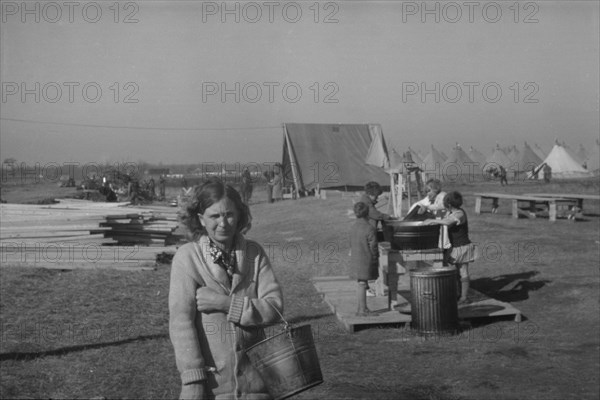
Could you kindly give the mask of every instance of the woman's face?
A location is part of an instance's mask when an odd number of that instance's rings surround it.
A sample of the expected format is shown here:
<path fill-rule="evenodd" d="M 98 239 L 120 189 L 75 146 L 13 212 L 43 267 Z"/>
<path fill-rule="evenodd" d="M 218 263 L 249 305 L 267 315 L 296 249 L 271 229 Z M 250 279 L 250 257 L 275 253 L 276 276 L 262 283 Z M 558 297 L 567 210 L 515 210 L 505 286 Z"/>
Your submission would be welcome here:
<path fill-rule="evenodd" d="M 427 197 L 429 198 L 430 202 L 433 202 L 438 194 L 440 192 L 430 186 L 427 186 Z"/>
<path fill-rule="evenodd" d="M 225 197 L 205 210 L 204 214 L 199 214 L 199 218 L 202 225 L 205 229 L 209 237 L 216 243 L 225 246 L 229 246 L 237 231 L 237 226 L 239 218 L 239 214 L 232 200 Z"/>

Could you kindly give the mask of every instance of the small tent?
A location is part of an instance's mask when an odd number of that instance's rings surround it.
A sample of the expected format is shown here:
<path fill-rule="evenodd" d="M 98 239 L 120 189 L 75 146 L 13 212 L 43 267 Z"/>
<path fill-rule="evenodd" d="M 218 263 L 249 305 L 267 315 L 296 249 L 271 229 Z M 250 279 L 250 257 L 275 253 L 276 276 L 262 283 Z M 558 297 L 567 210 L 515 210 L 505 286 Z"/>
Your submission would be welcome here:
<path fill-rule="evenodd" d="M 515 165 L 515 173 L 526 173 L 530 172 L 536 167 L 541 164 L 543 160 L 538 156 L 528 144 L 527 142 L 524 142 L 523 148 L 520 152 L 520 155 Z"/>
<path fill-rule="evenodd" d="M 486 157 L 480 152 L 472 146 L 471 145 L 468 154 L 469 158 L 470 158 L 475 162 L 479 163 L 480 167 L 484 168 L 483 167 L 486 161 Z"/>
<path fill-rule="evenodd" d="M 426 156 L 423 161 L 422 168 L 426 176 L 426 179 L 435 178 L 440 178 L 441 174 L 441 169 L 444 164 L 446 160 L 436 148 L 432 144 L 429 152 Z"/>
<path fill-rule="evenodd" d="M 532 149 L 543 161 L 548 155 L 550 153 L 538 144 L 536 142 L 532 148 Z"/>
<path fill-rule="evenodd" d="M 509 148 L 508 152 L 506 152 L 507 157 L 514 163 L 515 163 L 519 160 L 520 154 L 519 150 L 518 150 L 516 145 L 514 145 Z"/>
<path fill-rule="evenodd" d="M 513 165 L 513 161 L 509 158 L 501 147 L 497 143 L 496 147 L 490 155 L 486 160 L 486 164 L 484 168 L 486 170 L 500 166 L 504 167 L 508 171 L 511 167 Z"/>
<path fill-rule="evenodd" d="M 470 158 L 458 143 L 457 143 L 449 157 L 444 163 L 442 167 L 442 179 L 448 181 L 472 181 L 477 177 L 481 177 L 481 165 L 479 165 Z"/>
<path fill-rule="evenodd" d="M 397 149 L 392 149 L 390 156 L 389 154 L 390 162 L 390 169 L 393 170 L 397 170 L 401 172 L 403 168 L 403 157 L 395 150 Z"/>
<path fill-rule="evenodd" d="M 587 157 L 585 163 L 587 170 L 593 173 L 598 173 L 600 169 L 600 142 L 597 138 L 595 142 L 587 152 Z"/>
<path fill-rule="evenodd" d="M 586 148 L 580 143 L 579 147 L 576 154 L 580 160 L 584 160 L 584 161 L 588 159 L 588 152 Z"/>
<path fill-rule="evenodd" d="M 563 141 L 562 144 L 562 146 L 569 155 L 578 163 L 579 163 L 582 167 L 585 159 L 585 158 L 580 157 L 574 149 L 573 149 L 569 146 Z"/>
<path fill-rule="evenodd" d="M 293 183 L 298 191 L 307 191 L 318 188 L 325 189 L 334 189 L 361 190 L 367 182 L 374 181 L 383 186 L 389 187 L 390 179 L 385 170 L 390 167 L 387 149 L 380 124 L 316 124 L 290 123 L 284 125 L 284 136 L 282 165 L 286 182 Z"/>
<path fill-rule="evenodd" d="M 548 155 L 544 160 L 537 170 L 541 171 L 540 178 L 543 174 L 543 166 L 547 164 L 551 167 L 551 173 L 553 178 L 565 179 L 590 177 L 592 174 L 587 170 L 583 168 L 579 162 L 574 159 L 564 147 L 557 143 L 556 143 Z"/>
<path fill-rule="evenodd" d="M 410 147 L 408 147 L 408 152 L 410 152 L 412 159 L 412 161 L 418 165 L 420 165 L 423 163 L 423 159 L 419 154 L 418 152 L 414 150 Z"/>

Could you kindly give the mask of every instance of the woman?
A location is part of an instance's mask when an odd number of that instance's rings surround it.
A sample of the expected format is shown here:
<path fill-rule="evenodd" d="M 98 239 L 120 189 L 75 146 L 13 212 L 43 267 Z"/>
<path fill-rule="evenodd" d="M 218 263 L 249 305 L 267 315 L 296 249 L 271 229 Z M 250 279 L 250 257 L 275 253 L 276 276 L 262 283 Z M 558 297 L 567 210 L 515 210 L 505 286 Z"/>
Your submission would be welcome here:
<path fill-rule="evenodd" d="M 436 179 L 431 179 L 426 182 L 426 196 L 421 200 L 413 204 L 409 210 L 404 220 L 408 221 L 417 220 L 423 220 L 433 218 L 443 218 L 446 212 L 446 209 L 444 204 L 444 200 L 446 193 L 442 191 L 442 185 L 440 180 Z"/>
<path fill-rule="evenodd" d="M 250 215 L 248 207 L 242 202 L 239 194 L 236 190 L 220 181 L 210 181 L 196 188 L 182 219 L 194 239 L 179 249 L 173 259 L 169 294 L 170 336 L 174 348 L 177 367 L 181 375 L 182 387 L 180 398 L 198 399 L 203 398 L 238 398 L 271 399 L 262 379 L 245 354 L 243 350 L 265 338 L 263 327 L 278 322 L 283 311 L 282 293 L 266 253 L 258 243 L 245 239 L 240 232 L 249 224 Z"/>

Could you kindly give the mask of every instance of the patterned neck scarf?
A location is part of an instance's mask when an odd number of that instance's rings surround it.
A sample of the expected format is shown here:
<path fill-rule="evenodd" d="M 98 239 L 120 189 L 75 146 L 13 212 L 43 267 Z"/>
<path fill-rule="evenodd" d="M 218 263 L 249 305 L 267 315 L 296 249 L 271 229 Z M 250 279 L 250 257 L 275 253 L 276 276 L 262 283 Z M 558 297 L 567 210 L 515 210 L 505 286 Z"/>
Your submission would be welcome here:
<path fill-rule="evenodd" d="M 226 272 L 229 279 L 231 283 L 231 281 L 236 268 L 236 263 L 235 248 L 233 247 L 228 254 L 224 252 L 219 248 L 216 245 L 212 240 L 209 240 L 209 251 L 213 262 L 218 265 L 222 267 Z"/>

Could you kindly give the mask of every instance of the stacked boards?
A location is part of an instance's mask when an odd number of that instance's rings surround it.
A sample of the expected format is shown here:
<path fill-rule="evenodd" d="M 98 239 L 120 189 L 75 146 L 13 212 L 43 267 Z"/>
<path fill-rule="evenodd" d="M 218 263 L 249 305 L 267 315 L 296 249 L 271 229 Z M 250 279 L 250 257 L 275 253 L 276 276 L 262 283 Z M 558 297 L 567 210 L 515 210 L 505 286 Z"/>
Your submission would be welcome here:
<path fill-rule="evenodd" d="M 176 246 L 181 240 L 181 235 L 176 235 L 177 223 L 176 210 L 168 207 L 130 207 L 128 203 L 103 203 L 81 200 L 65 199 L 56 204 L 44 205 L 0 204 L 1 223 L 0 228 L 0 266 L 25 266 L 61 269 L 90 268 L 145 269 L 154 267 L 157 255 L 164 253 L 174 253 Z"/>

